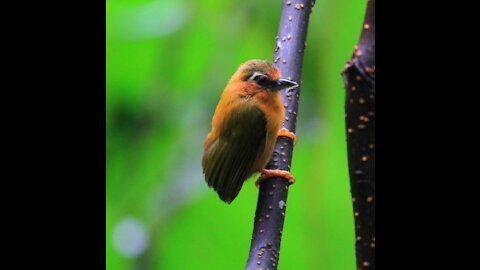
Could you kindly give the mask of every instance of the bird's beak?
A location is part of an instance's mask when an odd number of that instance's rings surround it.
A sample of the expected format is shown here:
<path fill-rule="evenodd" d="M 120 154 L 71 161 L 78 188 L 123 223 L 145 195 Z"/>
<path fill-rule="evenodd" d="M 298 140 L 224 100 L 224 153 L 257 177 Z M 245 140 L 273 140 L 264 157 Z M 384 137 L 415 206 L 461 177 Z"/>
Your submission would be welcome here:
<path fill-rule="evenodd" d="M 298 87 L 298 83 L 295 82 L 290 80 L 284 79 L 278 79 L 272 89 L 272 90 L 277 91 L 289 88 Z"/>

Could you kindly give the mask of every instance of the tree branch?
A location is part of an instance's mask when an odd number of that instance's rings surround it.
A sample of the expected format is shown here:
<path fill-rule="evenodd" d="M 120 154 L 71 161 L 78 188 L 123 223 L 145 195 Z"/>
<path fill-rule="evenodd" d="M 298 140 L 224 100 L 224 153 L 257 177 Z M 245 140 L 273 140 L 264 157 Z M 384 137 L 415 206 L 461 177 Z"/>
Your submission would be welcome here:
<path fill-rule="evenodd" d="M 357 269 L 375 269 L 375 150 L 375 0 L 369 0 L 360 39 L 351 59 L 347 64 L 343 74 L 346 92 L 346 118 L 349 171 L 355 223 L 356 243 Z"/>
<path fill-rule="evenodd" d="M 285 179 L 274 177 L 261 182 L 254 223 L 254 228 L 246 270 L 267 269 L 277 269 L 279 259 L 280 245 L 283 229 L 289 184 Z M 301 75 L 306 37 L 309 18 L 314 1 L 309 0 L 293 1 L 283 0 L 282 5 L 282 12 L 273 61 L 280 70 L 283 77 L 301 83 Z M 291 139 L 284 137 L 278 137 L 272 158 L 267 165 L 266 169 L 277 169 L 290 171 L 292 158 L 293 144 Z M 281 92 L 285 109 L 285 116 L 283 127 L 293 132 L 296 130 L 296 124 L 300 87 Z"/>

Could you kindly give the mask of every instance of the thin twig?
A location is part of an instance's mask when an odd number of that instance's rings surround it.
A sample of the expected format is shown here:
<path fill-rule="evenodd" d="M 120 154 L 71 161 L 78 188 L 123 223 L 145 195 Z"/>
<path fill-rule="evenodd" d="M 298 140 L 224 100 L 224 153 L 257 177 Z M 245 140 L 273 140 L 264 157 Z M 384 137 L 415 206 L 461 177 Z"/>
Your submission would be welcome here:
<path fill-rule="evenodd" d="M 289 184 L 285 179 L 274 177 L 261 182 L 254 224 L 254 229 L 246 270 L 267 269 L 276 269 L 278 265 L 281 239 L 283 230 Z M 309 18 L 314 1 L 290 1 L 284 0 L 282 4 L 282 14 L 273 58 L 275 64 L 280 70 L 283 77 L 298 82 L 301 86 L 301 75 L 307 30 Z M 266 169 L 277 169 L 290 171 L 292 158 L 293 144 L 291 139 L 284 137 L 278 137 L 272 158 L 267 165 Z M 285 109 L 285 116 L 283 127 L 293 132 L 296 130 L 296 124 L 300 87 L 281 92 Z"/>
<path fill-rule="evenodd" d="M 375 269 L 375 0 L 369 0 L 359 43 L 355 48 L 352 58 L 347 64 L 343 74 L 346 92 L 346 118 L 349 170 L 355 223 L 356 243 L 357 269 Z"/>

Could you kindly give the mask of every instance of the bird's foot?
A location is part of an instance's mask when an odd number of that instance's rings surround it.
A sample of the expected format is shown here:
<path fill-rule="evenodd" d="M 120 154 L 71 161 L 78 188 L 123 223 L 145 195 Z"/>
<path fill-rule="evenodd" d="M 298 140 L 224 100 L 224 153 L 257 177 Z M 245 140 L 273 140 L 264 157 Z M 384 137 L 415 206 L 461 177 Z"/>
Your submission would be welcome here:
<path fill-rule="evenodd" d="M 257 188 L 259 187 L 261 182 L 269 178 L 274 177 L 280 177 L 285 179 L 288 180 L 288 181 L 290 185 L 294 183 L 295 183 L 295 179 L 292 174 L 288 171 L 280 170 L 276 170 L 262 169 L 260 177 L 256 180 L 255 184 Z"/>
<path fill-rule="evenodd" d="M 298 142 L 298 138 L 294 133 L 289 130 L 285 128 L 283 128 L 279 130 L 277 136 L 284 136 L 292 139 L 295 146 Z"/>

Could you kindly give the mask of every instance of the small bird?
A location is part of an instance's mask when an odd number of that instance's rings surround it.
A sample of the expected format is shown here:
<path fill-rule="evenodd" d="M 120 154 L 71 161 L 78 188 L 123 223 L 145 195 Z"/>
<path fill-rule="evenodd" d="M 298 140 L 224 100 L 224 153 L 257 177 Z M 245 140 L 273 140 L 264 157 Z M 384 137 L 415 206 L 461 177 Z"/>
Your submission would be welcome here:
<path fill-rule="evenodd" d="M 295 134 L 281 127 L 285 114 L 280 90 L 297 87 L 297 83 L 290 80 L 282 79 L 280 70 L 271 63 L 263 60 L 251 60 L 242 64 L 231 78 L 223 92 L 212 119 L 212 128 L 205 141 L 202 162 L 203 171 L 206 181 L 218 194 L 221 200 L 227 203 L 231 203 L 241 190 L 243 184 L 249 177 L 258 172 L 263 173 L 256 184 L 261 180 L 275 176 L 283 177 L 293 182 L 293 176 L 287 171 L 264 169 L 270 158 L 274 149 L 277 136 L 285 136 L 296 140 Z"/>

